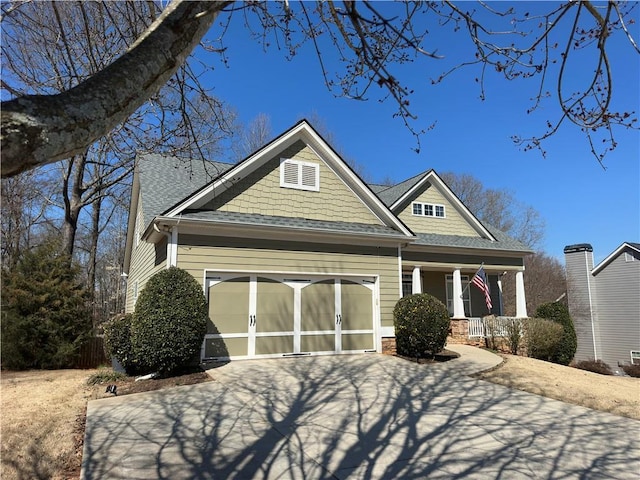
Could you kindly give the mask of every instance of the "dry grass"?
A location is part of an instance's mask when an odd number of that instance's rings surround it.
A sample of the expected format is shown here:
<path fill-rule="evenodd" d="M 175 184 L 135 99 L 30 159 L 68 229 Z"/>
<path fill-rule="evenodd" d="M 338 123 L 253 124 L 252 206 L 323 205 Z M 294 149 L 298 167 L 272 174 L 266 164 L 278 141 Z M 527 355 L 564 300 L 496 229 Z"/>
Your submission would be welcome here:
<path fill-rule="evenodd" d="M 87 380 L 99 370 L 57 370 L 51 371 L 2 372 L 0 379 L 1 414 L 1 463 L 0 476 L 1 480 L 26 479 L 78 479 L 80 472 L 86 405 L 88 400 L 112 396 L 105 392 L 105 385 L 87 386 Z M 164 379 L 135 382 L 131 379 L 121 380 L 114 382 L 118 387 L 118 395 L 129 394 L 212 380 L 205 372 Z"/>
<path fill-rule="evenodd" d="M 494 370 L 481 373 L 477 377 L 491 382 L 570 403 L 618 415 L 640 420 L 640 379 L 636 378 L 602 375 L 587 371 L 524 357 L 509 355 L 504 355 L 505 361 Z"/>
<path fill-rule="evenodd" d="M 57 370 L 50 371 L 2 372 L 0 383 L 1 387 L 1 439 L 2 468 L 0 476 L 3 480 L 35 478 L 46 478 L 57 479 L 78 478 L 80 470 L 81 453 L 78 449 L 82 442 L 84 413 L 87 401 L 92 395 L 94 389 L 86 386 L 86 379 L 96 370 Z"/>

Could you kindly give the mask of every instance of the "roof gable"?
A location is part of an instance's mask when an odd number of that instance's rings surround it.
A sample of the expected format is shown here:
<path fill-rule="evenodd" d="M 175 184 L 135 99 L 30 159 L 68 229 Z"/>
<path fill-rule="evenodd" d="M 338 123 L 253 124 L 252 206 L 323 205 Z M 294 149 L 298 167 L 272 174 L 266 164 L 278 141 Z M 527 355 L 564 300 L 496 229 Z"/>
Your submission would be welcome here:
<path fill-rule="evenodd" d="M 626 250 L 630 250 L 640 254 L 640 243 L 626 242 L 621 245 L 595 267 L 594 267 L 592 271 L 592 275 L 597 275 L 601 271 L 621 254 Z"/>
<path fill-rule="evenodd" d="M 220 209 L 225 203 L 225 196 L 231 199 L 237 197 L 235 191 L 245 191 L 269 173 L 273 176 L 273 168 L 279 164 L 281 158 L 285 158 L 293 152 L 305 159 L 316 159 L 327 179 L 333 176 L 339 180 L 340 185 L 334 185 L 337 190 L 332 196 L 338 199 L 346 197 L 347 202 L 354 201 L 358 208 L 357 218 L 364 216 L 363 210 L 377 223 L 391 227 L 412 238 L 412 233 L 387 207 L 307 122 L 303 120 L 240 163 L 231 168 L 164 212 L 164 217 L 173 217 L 196 210 L 205 209 Z M 304 193 L 294 190 L 287 190 L 286 195 L 299 196 L 304 197 Z M 322 201 L 312 207 L 323 210 Z M 269 215 L 283 215 L 278 211 L 269 211 Z M 238 212 L 238 208 L 231 206 L 225 209 Z M 246 184 L 246 188 L 233 188 L 242 183 Z M 335 205 L 329 204 L 324 207 L 336 209 Z M 242 210 L 259 214 L 263 211 Z M 346 217 L 338 220 L 348 221 Z M 318 216 L 318 220 L 325 219 Z"/>
<path fill-rule="evenodd" d="M 463 203 L 437 174 L 433 169 L 405 181 L 377 195 L 387 196 L 391 210 L 398 216 L 412 215 L 411 208 L 413 202 L 417 200 L 430 188 L 434 188 L 437 193 L 429 198 L 439 198 L 444 199 L 442 203 L 447 204 L 455 210 L 459 230 L 462 235 L 476 235 L 494 242 L 498 239 Z M 409 225 L 415 232 L 419 231 L 416 225 Z M 448 225 L 445 229 L 449 229 Z"/>

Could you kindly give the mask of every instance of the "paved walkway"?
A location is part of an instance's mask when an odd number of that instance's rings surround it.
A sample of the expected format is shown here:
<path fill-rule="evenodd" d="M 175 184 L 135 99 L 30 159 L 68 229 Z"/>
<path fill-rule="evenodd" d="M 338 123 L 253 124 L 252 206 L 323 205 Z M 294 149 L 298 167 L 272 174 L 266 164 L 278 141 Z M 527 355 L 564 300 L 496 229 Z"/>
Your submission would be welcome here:
<path fill-rule="evenodd" d="M 211 372 L 216 382 L 89 402 L 88 408 L 82 478 L 253 479 L 363 479 L 552 478 L 625 479 L 637 478 L 640 467 L 640 422 L 571 405 L 485 382 L 462 375 L 497 365 L 501 358 L 473 347 L 452 346 L 462 357 L 439 365 L 422 365 L 383 355 L 332 356 L 232 362 Z"/>

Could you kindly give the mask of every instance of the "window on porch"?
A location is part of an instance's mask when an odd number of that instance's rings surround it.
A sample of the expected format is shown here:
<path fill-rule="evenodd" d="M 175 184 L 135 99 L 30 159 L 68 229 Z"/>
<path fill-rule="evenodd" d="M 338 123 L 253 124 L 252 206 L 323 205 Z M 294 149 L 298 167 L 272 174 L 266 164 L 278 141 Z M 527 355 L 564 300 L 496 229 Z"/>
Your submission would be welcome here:
<path fill-rule="evenodd" d="M 463 291 L 463 300 L 465 315 L 470 318 L 472 314 L 471 308 L 470 289 L 468 288 L 465 289 L 469 282 L 469 275 L 461 275 L 461 279 Z M 450 315 L 453 315 L 453 275 L 446 275 L 446 295 L 447 307 Z"/>
<path fill-rule="evenodd" d="M 412 274 L 403 274 L 402 277 L 402 297 L 412 294 Z"/>

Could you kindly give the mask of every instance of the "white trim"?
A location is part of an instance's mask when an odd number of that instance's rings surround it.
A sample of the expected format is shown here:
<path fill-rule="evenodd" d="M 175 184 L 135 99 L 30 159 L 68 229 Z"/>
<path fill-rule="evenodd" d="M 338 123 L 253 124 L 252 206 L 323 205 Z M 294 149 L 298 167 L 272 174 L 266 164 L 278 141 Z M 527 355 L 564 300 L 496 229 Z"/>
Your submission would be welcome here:
<path fill-rule="evenodd" d="M 280 187 L 308 191 L 320 191 L 320 164 L 318 163 L 311 162 L 288 158 L 281 158 L 279 167 L 280 171 Z M 304 173 L 305 167 L 312 168 L 313 170 L 313 185 L 305 184 L 305 177 Z M 287 181 L 287 167 L 290 167 L 295 165 L 296 175 L 295 183 Z"/>
<path fill-rule="evenodd" d="M 593 269 L 591 272 L 592 275 L 596 275 L 607 265 L 622 252 L 625 248 L 629 248 L 633 250 L 638 253 L 640 253 L 640 249 L 637 248 L 630 244 L 626 242 L 621 245 L 595 267 Z"/>
<path fill-rule="evenodd" d="M 392 326 L 384 326 L 380 328 L 380 336 L 383 337 L 395 337 L 395 328 Z"/>
<path fill-rule="evenodd" d="M 425 202 L 421 202 L 413 201 L 411 204 L 411 212 L 413 216 L 420 217 L 425 217 L 443 219 L 447 218 L 446 215 L 446 206 L 442 204 L 437 204 Z M 442 208 L 443 215 L 437 215 L 436 213 L 438 207 Z M 420 213 L 415 213 L 415 208 L 416 204 L 420 206 Z M 427 214 L 427 207 L 430 207 L 431 214 Z"/>
<path fill-rule="evenodd" d="M 399 297 L 397 298 L 402 298 L 403 296 L 403 283 L 402 285 L 403 279 L 402 258 L 402 247 L 399 243 L 398 248 L 398 268 L 399 290 Z"/>
<path fill-rule="evenodd" d="M 597 344 L 595 332 L 595 327 L 593 305 L 591 281 L 591 275 L 589 272 L 589 256 L 593 254 L 591 252 L 584 251 L 585 264 L 585 268 L 587 284 L 587 288 L 589 305 L 589 321 L 590 319 L 592 337 L 594 356 L 594 360 L 598 360 L 597 349 Z"/>

